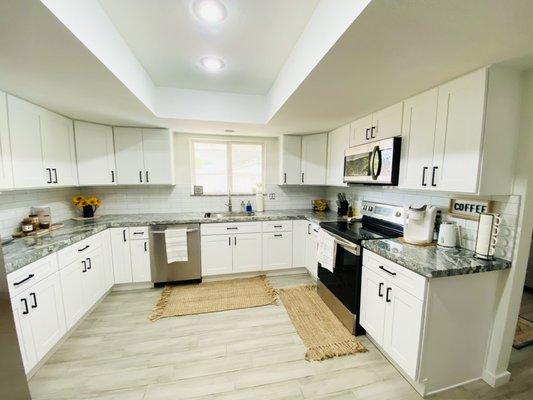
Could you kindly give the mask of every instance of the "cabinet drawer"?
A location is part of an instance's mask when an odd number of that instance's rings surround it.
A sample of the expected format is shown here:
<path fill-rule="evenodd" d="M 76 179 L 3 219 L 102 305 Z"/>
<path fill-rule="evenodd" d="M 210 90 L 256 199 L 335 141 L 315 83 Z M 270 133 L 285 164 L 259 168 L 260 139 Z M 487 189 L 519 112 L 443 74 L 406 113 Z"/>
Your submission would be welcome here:
<path fill-rule="evenodd" d="M 269 232 L 288 231 L 292 231 L 293 227 L 293 225 L 292 221 L 266 221 L 262 223 L 263 232 Z"/>
<path fill-rule="evenodd" d="M 99 235 L 94 235 L 59 251 L 58 256 L 59 268 L 62 269 L 87 253 L 101 246 L 101 240 Z"/>
<path fill-rule="evenodd" d="M 38 282 L 49 276 L 58 270 L 58 263 L 56 253 L 47 256 L 20 269 L 11 273 L 7 277 L 10 297 L 13 297 L 19 294 L 26 289 L 32 286 Z"/>
<path fill-rule="evenodd" d="M 130 239 L 134 240 L 139 239 L 148 239 L 148 229 L 147 225 L 142 227 L 130 227 L 129 230 L 129 235 Z"/>
<path fill-rule="evenodd" d="M 236 222 L 234 223 L 219 223 L 201 224 L 201 235 L 217 235 L 221 234 L 244 233 L 261 233 L 261 222 Z"/>
<path fill-rule="evenodd" d="M 376 254 L 366 249 L 363 252 L 363 265 L 394 284 L 401 289 L 411 294 L 420 300 L 424 299 L 426 283 L 426 278 Z"/>

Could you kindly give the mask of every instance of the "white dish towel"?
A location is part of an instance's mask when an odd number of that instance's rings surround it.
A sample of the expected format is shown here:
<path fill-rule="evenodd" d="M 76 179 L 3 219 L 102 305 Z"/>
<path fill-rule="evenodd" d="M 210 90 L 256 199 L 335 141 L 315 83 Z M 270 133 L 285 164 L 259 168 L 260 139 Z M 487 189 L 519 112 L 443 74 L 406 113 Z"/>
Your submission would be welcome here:
<path fill-rule="evenodd" d="M 187 228 L 171 229 L 166 228 L 165 233 L 165 238 L 167 261 L 168 263 L 188 261 L 187 238 Z"/>
<path fill-rule="evenodd" d="M 336 243 L 334 238 L 322 229 L 318 233 L 318 261 L 322 267 L 328 270 L 333 273 L 335 261 L 336 253 Z"/>

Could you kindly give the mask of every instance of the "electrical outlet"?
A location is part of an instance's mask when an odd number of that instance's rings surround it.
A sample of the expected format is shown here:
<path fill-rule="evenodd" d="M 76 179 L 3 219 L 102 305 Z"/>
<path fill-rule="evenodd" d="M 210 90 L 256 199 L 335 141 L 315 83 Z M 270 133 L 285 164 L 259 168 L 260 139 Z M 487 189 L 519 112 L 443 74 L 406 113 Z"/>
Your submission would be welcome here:
<path fill-rule="evenodd" d="M 276 196 L 276 194 L 274 193 L 269 193 L 269 200 L 275 200 Z"/>

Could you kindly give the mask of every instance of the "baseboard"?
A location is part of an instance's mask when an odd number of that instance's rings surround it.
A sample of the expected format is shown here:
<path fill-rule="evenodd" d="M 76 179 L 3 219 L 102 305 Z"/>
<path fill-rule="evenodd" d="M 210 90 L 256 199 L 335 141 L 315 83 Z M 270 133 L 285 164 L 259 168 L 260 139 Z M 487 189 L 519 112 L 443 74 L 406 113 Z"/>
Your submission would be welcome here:
<path fill-rule="evenodd" d="M 502 373 L 495 375 L 491 372 L 484 370 L 482 375 L 482 379 L 491 386 L 494 387 L 498 387 L 505 384 L 509 382 L 511 375 L 509 371 L 506 371 Z"/>
<path fill-rule="evenodd" d="M 130 283 L 116 284 L 112 287 L 111 291 L 124 291 L 140 289 L 144 289 L 153 288 L 154 286 L 152 282 L 141 282 L 139 283 Z"/>
<path fill-rule="evenodd" d="M 426 393 L 425 396 L 435 395 L 435 394 L 450 390 L 451 389 L 468 384 L 482 379 L 481 377 L 476 377 L 453 385 L 442 388 L 429 392 Z"/>
<path fill-rule="evenodd" d="M 235 273 L 226 274 L 220 275 L 215 275 L 203 276 L 202 279 L 203 282 L 226 280 L 228 280 L 239 278 L 253 277 L 259 275 L 276 276 L 301 275 L 302 274 L 307 273 L 307 269 L 303 268 L 291 268 L 289 269 L 266 270 Z"/>

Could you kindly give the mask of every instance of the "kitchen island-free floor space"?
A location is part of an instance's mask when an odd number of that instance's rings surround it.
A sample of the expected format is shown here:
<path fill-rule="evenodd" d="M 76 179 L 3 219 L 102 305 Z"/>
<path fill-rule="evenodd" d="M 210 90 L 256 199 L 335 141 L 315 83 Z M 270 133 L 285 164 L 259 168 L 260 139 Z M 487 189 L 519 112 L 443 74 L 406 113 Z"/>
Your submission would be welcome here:
<path fill-rule="evenodd" d="M 160 399 L 340 399 L 389 399 L 404 400 L 421 398 L 365 337 L 359 337 L 369 352 L 317 362 L 308 362 L 304 360 L 305 349 L 282 305 L 255 308 L 163 319 L 155 322 L 148 321 L 148 316 L 160 294 L 160 289 L 111 293 L 80 325 L 29 382 L 33 400 L 48 399 L 151 400 Z M 533 399 L 533 347 L 518 351 L 513 350 L 511 365 L 512 382 L 495 390 L 483 382 L 477 382 L 431 397 L 437 399 L 459 398 L 464 399 Z M 303 276 L 269 277 L 273 286 L 278 287 L 309 283 L 309 278 Z"/>

